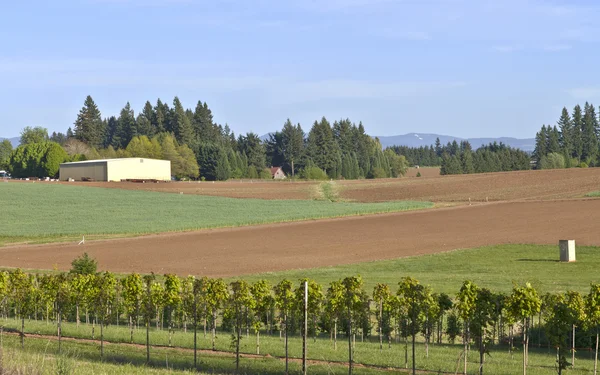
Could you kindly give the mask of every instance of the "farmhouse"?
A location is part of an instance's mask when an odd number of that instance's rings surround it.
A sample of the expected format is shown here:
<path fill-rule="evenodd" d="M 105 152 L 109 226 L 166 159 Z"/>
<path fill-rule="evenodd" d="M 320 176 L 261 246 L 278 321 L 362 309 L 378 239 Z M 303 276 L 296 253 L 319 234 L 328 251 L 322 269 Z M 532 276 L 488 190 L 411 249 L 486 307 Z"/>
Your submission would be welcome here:
<path fill-rule="evenodd" d="M 285 179 L 286 177 L 286 176 L 281 167 L 271 167 L 270 170 L 273 179 Z"/>
<path fill-rule="evenodd" d="M 64 181 L 71 179 L 77 181 L 85 180 L 106 181 L 137 180 L 171 180 L 171 162 L 168 160 L 162 160 L 143 158 L 122 158 L 120 159 L 112 159 L 94 160 L 65 163 L 60 164 L 59 180 Z"/>

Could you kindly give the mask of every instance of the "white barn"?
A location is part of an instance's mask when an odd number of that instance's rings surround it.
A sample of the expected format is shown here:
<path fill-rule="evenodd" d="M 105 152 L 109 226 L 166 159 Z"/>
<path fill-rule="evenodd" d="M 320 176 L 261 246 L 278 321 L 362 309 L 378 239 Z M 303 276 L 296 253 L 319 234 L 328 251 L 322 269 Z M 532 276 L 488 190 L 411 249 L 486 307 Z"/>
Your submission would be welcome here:
<path fill-rule="evenodd" d="M 122 158 L 118 159 L 106 159 L 64 163 L 60 164 L 59 180 L 64 181 L 71 179 L 78 181 L 86 179 L 92 179 L 96 181 L 145 180 L 150 180 L 171 181 L 171 162 L 168 160 L 163 160 L 144 158 Z"/>

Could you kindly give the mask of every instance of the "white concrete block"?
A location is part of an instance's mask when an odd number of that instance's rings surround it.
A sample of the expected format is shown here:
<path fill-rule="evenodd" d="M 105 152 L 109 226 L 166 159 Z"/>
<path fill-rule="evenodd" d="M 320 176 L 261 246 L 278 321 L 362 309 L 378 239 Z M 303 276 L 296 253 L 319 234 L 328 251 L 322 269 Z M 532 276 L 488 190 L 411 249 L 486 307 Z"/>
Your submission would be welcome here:
<path fill-rule="evenodd" d="M 563 262 L 575 262 L 576 260 L 575 244 L 575 240 L 560 240 L 559 242 L 560 254 L 560 261 Z"/>

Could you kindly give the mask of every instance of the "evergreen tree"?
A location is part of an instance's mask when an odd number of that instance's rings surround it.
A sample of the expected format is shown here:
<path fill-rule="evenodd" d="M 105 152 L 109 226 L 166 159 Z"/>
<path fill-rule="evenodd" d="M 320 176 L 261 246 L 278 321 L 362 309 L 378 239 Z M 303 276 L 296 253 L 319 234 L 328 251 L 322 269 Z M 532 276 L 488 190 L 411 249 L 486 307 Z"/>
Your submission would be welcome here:
<path fill-rule="evenodd" d="M 137 124 L 137 130 L 139 135 L 145 135 L 149 137 L 153 137 L 156 133 L 153 124 L 154 110 L 150 102 L 147 101 L 144 106 L 143 110 L 138 116 L 136 120 Z"/>
<path fill-rule="evenodd" d="M 194 131 L 190 120 L 186 114 L 184 109 L 178 97 L 175 97 L 173 103 L 172 124 L 173 132 L 177 140 L 180 144 L 184 144 L 191 145 L 194 139 Z"/>
<path fill-rule="evenodd" d="M 572 141 L 573 145 L 573 156 L 581 160 L 583 149 L 583 137 L 582 133 L 584 125 L 583 124 L 583 116 L 581 108 L 578 104 L 574 108 L 572 117 L 573 125 Z"/>
<path fill-rule="evenodd" d="M 552 127 L 548 126 L 547 129 L 547 153 L 559 153 L 561 149 L 559 141 L 560 135 L 560 134 L 556 126 Z"/>
<path fill-rule="evenodd" d="M 118 127 L 118 122 L 116 117 L 111 116 L 106 122 L 104 143 L 104 148 L 108 148 L 110 146 L 115 147 L 114 144 L 120 144 L 120 139 L 119 141 L 117 133 Z M 117 139 L 114 138 L 117 137 Z"/>
<path fill-rule="evenodd" d="M 80 111 L 74 124 L 74 136 L 79 140 L 88 144 L 92 147 L 100 148 L 103 144 L 104 136 L 104 124 L 102 120 L 100 111 L 91 97 L 92 96 L 87 96 L 83 107 Z"/>
<path fill-rule="evenodd" d="M 473 154 L 471 146 L 468 141 L 464 141 L 460 143 L 462 149 L 460 159 L 461 157 L 461 162 L 463 173 L 470 174 L 475 172 L 473 161 Z"/>
<path fill-rule="evenodd" d="M 584 109 L 582 135 L 582 158 L 586 160 L 588 164 L 595 164 L 598 152 L 598 138 L 597 136 L 598 120 L 596 116 L 595 109 L 593 105 L 586 103 Z"/>
<path fill-rule="evenodd" d="M 435 143 L 435 152 L 437 156 L 437 157 L 441 158 L 442 156 L 442 150 L 441 143 L 439 137 L 437 137 Z"/>
<path fill-rule="evenodd" d="M 570 158 L 573 153 L 573 124 L 570 116 L 568 110 L 564 107 L 560 118 L 558 122 L 558 126 L 560 131 L 559 143 L 563 153 Z"/>
<path fill-rule="evenodd" d="M 5 170 L 9 169 L 10 161 L 10 157 L 12 153 L 13 149 L 11 142 L 7 139 L 5 139 L 0 142 L 0 169 Z"/>
<path fill-rule="evenodd" d="M 213 116 L 211 111 L 208 107 L 207 103 L 203 103 L 202 101 L 198 101 L 194 112 L 192 124 L 197 137 L 203 142 L 210 142 L 217 143 L 219 140 L 219 133 L 213 122 Z"/>
<path fill-rule="evenodd" d="M 265 148 L 257 134 L 250 132 L 244 136 L 240 135 L 237 142 L 240 153 L 245 154 L 248 159 L 248 165 L 253 166 L 259 171 L 265 168 L 266 157 Z"/>
<path fill-rule="evenodd" d="M 300 160 L 304 153 L 304 136 L 305 136 L 300 124 L 294 126 L 288 118 L 281 131 L 282 145 L 282 154 L 285 162 L 289 164 L 293 178 L 295 175 L 295 164 Z"/>
<path fill-rule="evenodd" d="M 308 136 L 307 145 L 307 150 L 308 154 L 316 166 L 328 172 L 335 168 L 339 150 L 337 144 L 334 139 L 332 128 L 324 116 L 320 122 L 315 122 Z"/>
<path fill-rule="evenodd" d="M 129 101 L 122 110 L 118 118 L 114 136 L 113 137 L 111 145 L 117 149 L 121 148 L 125 148 L 129 143 L 133 137 L 137 136 L 137 125 L 135 119 L 134 112 L 131 108 Z"/>
<path fill-rule="evenodd" d="M 538 162 L 548 153 L 547 148 L 547 130 L 545 125 L 543 125 L 541 129 L 537 134 L 536 132 L 536 144 L 535 149 L 533 154 Z"/>

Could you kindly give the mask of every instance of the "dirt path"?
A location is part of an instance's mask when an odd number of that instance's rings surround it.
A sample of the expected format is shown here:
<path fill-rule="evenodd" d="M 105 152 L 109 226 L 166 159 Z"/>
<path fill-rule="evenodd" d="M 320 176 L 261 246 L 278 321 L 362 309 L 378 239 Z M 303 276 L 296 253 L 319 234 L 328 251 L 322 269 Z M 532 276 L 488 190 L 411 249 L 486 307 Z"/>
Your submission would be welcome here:
<path fill-rule="evenodd" d="M 495 203 L 392 214 L 225 229 L 173 234 L 154 235 L 135 238 L 90 242 L 80 246 L 76 244 L 54 244 L 0 248 L 0 262 L 2 266 L 41 269 L 56 268 L 67 271 L 73 259 L 85 251 L 99 260 L 99 268 L 119 272 L 137 272 L 174 273 L 184 276 L 190 274 L 215 277 L 222 277 L 264 272 L 338 265 L 424 254 L 488 245 L 516 243 L 554 244 L 560 239 L 575 239 L 580 245 L 600 245 L 600 232 L 596 229 L 600 218 L 600 200 L 583 200 Z"/>

